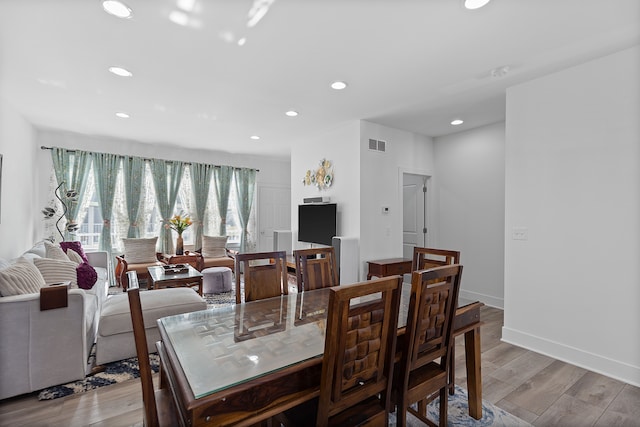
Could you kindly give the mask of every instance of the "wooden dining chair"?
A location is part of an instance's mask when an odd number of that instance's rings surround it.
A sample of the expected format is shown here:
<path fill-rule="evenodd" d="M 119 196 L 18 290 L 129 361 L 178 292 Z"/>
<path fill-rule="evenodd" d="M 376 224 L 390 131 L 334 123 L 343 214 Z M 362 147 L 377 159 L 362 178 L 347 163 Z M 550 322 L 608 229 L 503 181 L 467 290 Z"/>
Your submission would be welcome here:
<path fill-rule="evenodd" d="M 288 294 L 288 287 L 286 263 L 286 252 L 282 251 L 276 251 L 272 252 L 244 253 L 235 255 L 236 289 L 236 304 L 242 303 L 242 278 L 244 281 L 244 301 L 246 302 Z"/>
<path fill-rule="evenodd" d="M 322 248 L 303 249 L 295 250 L 293 253 L 296 265 L 296 273 L 298 292 L 303 292 L 303 291 L 335 286 L 339 285 L 338 271 L 334 247 L 320 247 Z"/>
<path fill-rule="evenodd" d="M 458 251 L 420 247 L 414 247 L 412 265 L 412 271 L 422 270 L 444 265 L 460 264 L 460 252 Z"/>
<path fill-rule="evenodd" d="M 412 271 L 423 270 L 445 265 L 460 264 L 460 252 L 458 251 L 432 248 L 418 247 L 414 247 L 412 266 Z M 455 345 L 453 345 L 450 354 L 450 359 L 451 367 L 449 375 L 449 394 L 453 396 L 455 389 Z"/>
<path fill-rule="evenodd" d="M 435 425 L 432 421 L 427 419 L 426 409 L 427 399 L 435 393 L 439 392 L 439 426 L 447 426 L 448 392 L 448 374 L 450 367 L 450 351 L 452 347 L 453 325 L 463 266 L 457 265 L 436 267 L 432 269 L 412 272 L 412 286 L 405 335 L 399 347 L 401 358 L 396 368 L 394 382 L 394 399 L 397 406 L 397 426 L 402 427 L 406 426 L 407 410 L 428 425 Z M 417 410 L 410 408 L 412 404 L 418 402 Z"/>
<path fill-rule="evenodd" d="M 154 391 L 152 375 L 142 309 L 139 292 L 139 285 L 136 271 L 131 271 L 127 273 L 128 279 L 128 284 L 127 293 L 128 297 L 139 368 L 142 390 L 144 409 L 144 425 L 149 427 L 164 426 L 177 426 L 181 425 L 178 418 L 175 404 L 169 388 L 161 388 Z"/>
<path fill-rule="evenodd" d="M 386 426 L 388 421 L 396 344 L 399 303 L 402 290 L 402 277 L 396 275 L 354 284 L 338 286 L 330 289 L 323 361 L 319 397 L 284 413 L 282 418 L 286 426 L 311 426 L 315 413 L 316 426 Z"/>

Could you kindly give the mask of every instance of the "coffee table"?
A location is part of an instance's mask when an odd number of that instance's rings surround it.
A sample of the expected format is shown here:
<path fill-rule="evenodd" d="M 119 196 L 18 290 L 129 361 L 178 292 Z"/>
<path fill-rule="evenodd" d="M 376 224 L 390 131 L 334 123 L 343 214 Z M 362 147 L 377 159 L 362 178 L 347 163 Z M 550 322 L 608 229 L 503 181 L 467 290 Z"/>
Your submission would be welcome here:
<path fill-rule="evenodd" d="M 147 267 L 151 281 L 150 288 L 157 289 L 172 287 L 187 287 L 198 286 L 198 294 L 202 297 L 202 285 L 203 275 L 190 265 L 188 264 L 183 264 L 187 271 L 182 273 L 167 273 L 164 266 L 153 266 Z"/>

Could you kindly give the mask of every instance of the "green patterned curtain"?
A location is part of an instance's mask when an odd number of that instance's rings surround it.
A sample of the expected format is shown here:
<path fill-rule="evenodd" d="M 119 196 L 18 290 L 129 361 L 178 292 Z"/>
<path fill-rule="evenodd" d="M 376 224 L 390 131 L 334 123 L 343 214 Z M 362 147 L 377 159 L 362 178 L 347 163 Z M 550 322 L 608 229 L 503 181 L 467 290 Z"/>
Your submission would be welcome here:
<path fill-rule="evenodd" d="M 216 188 L 217 202 L 219 213 L 221 218 L 219 234 L 221 236 L 227 236 L 226 227 L 226 218 L 228 207 L 229 195 L 231 187 L 231 182 L 233 174 L 233 168 L 229 166 L 221 166 L 214 169 L 215 184 Z"/>
<path fill-rule="evenodd" d="M 203 224 L 211 180 L 214 167 L 213 165 L 196 163 L 192 163 L 190 166 L 192 185 L 196 214 L 194 248 L 199 251 L 202 247 Z"/>
<path fill-rule="evenodd" d="M 183 162 L 175 162 L 156 159 L 152 159 L 150 163 L 154 186 L 156 193 L 156 200 L 158 204 L 158 208 L 162 217 L 162 225 L 159 232 L 160 252 L 168 254 L 174 253 L 174 246 L 171 237 L 171 233 L 168 227 L 169 223 L 175 204 L 183 172 L 184 166 Z"/>
<path fill-rule="evenodd" d="M 129 225 L 127 236 L 129 238 L 140 238 L 140 232 L 138 224 L 138 220 L 142 190 L 143 180 L 145 168 L 144 160 L 139 157 L 125 157 L 123 160 L 123 167 L 125 191 L 125 195 Z"/>
<path fill-rule="evenodd" d="M 111 233 L 112 231 L 111 223 L 113 207 L 113 203 L 120 160 L 120 156 L 114 154 L 104 153 L 93 153 L 93 157 L 95 178 L 95 184 L 103 221 L 103 226 L 99 241 L 99 249 L 111 255 L 112 249 Z"/>
<path fill-rule="evenodd" d="M 67 211 L 65 215 L 67 223 L 67 227 L 64 234 L 64 240 L 71 239 L 75 233 L 67 231 L 69 228 L 78 227 L 77 220 L 79 213 L 80 203 L 85 193 L 87 178 L 89 173 L 91 162 L 91 156 L 89 152 L 78 150 L 69 150 L 61 148 L 53 147 L 51 151 L 52 155 L 53 165 L 56 177 L 59 184 L 64 182 L 61 189 L 63 199 L 68 190 L 73 190 L 77 192 L 77 196 L 70 199 L 66 199 Z"/>
<path fill-rule="evenodd" d="M 238 213 L 242 229 L 240 247 L 240 253 L 244 253 L 248 234 L 248 223 L 252 208 L 255 190 L 255 183 L 256 173 L 255 169 L 240 168 L 234 171 L 237 195 Z"/>

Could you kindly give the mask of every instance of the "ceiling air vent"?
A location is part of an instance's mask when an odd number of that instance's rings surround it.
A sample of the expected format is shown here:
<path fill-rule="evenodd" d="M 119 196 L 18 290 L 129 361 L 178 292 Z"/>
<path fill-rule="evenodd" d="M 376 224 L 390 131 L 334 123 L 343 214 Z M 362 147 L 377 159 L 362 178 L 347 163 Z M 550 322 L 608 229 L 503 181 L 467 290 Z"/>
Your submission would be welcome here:
<path fill-rule="evenodd" d="M 372 150 L 376 151 L 385 152 L 386 150 L 386 141 L 381 140 L 369 139 L 369 149 Z"/>

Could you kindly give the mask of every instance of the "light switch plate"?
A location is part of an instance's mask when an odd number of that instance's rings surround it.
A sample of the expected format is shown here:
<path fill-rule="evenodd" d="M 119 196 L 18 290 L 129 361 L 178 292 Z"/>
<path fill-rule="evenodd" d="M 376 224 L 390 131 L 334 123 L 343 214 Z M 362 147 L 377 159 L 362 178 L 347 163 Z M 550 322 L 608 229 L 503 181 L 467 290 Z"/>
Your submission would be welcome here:
<path fill-rule="evenodd" d="M 512 230 L 512 239 L 515 240 L 528 240 L 528 228 L 526 227 L 513 227 Z"/>

